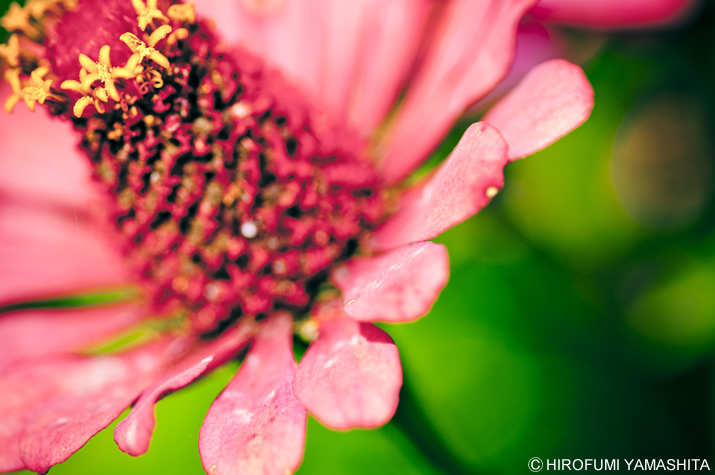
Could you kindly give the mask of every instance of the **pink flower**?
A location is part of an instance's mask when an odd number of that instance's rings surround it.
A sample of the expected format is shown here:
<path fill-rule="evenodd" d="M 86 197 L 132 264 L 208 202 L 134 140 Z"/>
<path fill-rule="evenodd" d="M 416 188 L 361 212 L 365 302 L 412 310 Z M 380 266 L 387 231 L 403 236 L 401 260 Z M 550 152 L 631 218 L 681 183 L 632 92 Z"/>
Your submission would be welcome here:
<path fill-rule="evenodd" d="M 507 76 L 495 90 L 481 104 L 489 104 L 512 88 L 534 67 L 543 62 L 558 58 L 567 59 L 578 64 L 583 64 L 600 50 L 606 40 L 602 32 L 613 31 L 640 30 L 678 26 L 693 15 L 702 2 L 698 0 L 634 0 L 630 1 L 612 0 L 540 0 L 528 12 L 517 31 L 517 48 L 515 58 Z M 599 32 L 587 41 L 582 37 L 577 49 L 571 44 L 565 32 L 565 28 Z"/>
<path fill-rule="evenodd" d="M 695 9 L 700 0 L 632 0 L 627 2 L 616 0 L 540 0 L 537 5 L 532 8 L 529 13 L 533 18 L 543 21 L 599 29 L 640 28 L 661 26 L 682 20 Z"/>
<path fill-rule="evenodd" d="M 154 403 L 251 347 L 238 373 L 209 409 L 198 441 L 204 467 L 211 473 L 283 473 L 297 469 L 302 458 L 307 410 L 329 428 L 378 427 L 394 415 L 403 378 L 398 352 L 390 337 L 371 322 L 408 322 L 426 313 L 449 278 L 445 246 L 427 241 L 484 208 L 503 185 L 503 166 L 547 146 L 585 121 L 592 107 L 592 91 L 580 68 L 559 59 L 538 66 L 478 123 L 469 128 L 447 160 L 423 180 L 403 181 L 432 151 L 462 112 L 498 84 L 511 63 L 516 27 L 533 0 L 456 0 L 442 4 L 425 0 L 334 2 L 328 0 L 196 1 L 197 23 L 192 8 L 147 1 L 80 2 L 76 10 L 70 1 L 29 4 L 26 10 L 13 9 L 3 24 L 19 37 L 20 56 L 6 52 L 12 89 L 9 102 L 43 103 L 56 118 L 18 108 L 2 118 L 0 176 L 0 329 L 0 472 L 27 468 L 41 473 L 68 457 L 133 403 L 132 411 L 116 428 L 115 439 L 122 450 L 135 456 L 147 451 L 155 423 Z M 128 301 L 88 308 L 19 310 L 18 303 L 128 286 L 135 290 Z M 115 352 L 85 352 L 137 326 L 155 329 L 146 340 Z M 294 332 L 314 341 L 297 365 L 291 347 Z M 217 35 L 200 19 L 203 13 L 216 19 Z M 246 48 L 227 48 L 216 35 Z M 395 102 L 409 80 L 408 89 L 395 111 Z M 39 22 L 27 23 L 28 12 Z"/>

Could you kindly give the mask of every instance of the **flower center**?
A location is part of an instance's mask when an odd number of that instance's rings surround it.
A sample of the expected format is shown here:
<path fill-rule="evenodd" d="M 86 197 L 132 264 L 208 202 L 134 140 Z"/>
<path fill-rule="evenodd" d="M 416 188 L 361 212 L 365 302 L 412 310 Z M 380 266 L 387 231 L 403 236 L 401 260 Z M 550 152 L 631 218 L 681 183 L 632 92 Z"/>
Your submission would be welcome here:
<path fill-rule="evenodd" d="M 298 316 L 308 311 L 333 267 L 354 253 L 363 234 L 374 228 L 383 215 L 383 192 L 376 171 L 364 152 L 365 144 L 349 131 L 330 123 L 327 117 L 306 104 L 299 92 L 245 51 L 224 48 L 213 31 L 187 11 L 189 4 L 169 6 L 169 2 L 134 1 L 135 15 L 126 12 L 126 0 L 116 14 L 93 19 L 97 24 L 101 42 L 83 37 L 84 47 L 71 40 L 63 50 L 62 39 L 51 39 L 44 58 L 62 85 L 49 100 L 53 113 L 68 117 L 82 137 L 81 146 L 92 163 L 95 177 L 110 197 L 106 213 L 129 263 L 157 311 L 187 310 L 195 331 L 214 333 L 244 317 L 259 318 L 284 309 Z M 65 31 L 85 13 L 82 0 L 76 10 L 65 12 L 57 21 L 55 31 Z M 119 67 L 121 55 L 111 53 L 124 46 L 126 65 Z M 67 57 L 77 53 L 80 61 L 71 67 Z M 128 16 L 133 20 L 132 28 L 125 30 Z M 106 32 L 117 37 L 110 44 Z"/>

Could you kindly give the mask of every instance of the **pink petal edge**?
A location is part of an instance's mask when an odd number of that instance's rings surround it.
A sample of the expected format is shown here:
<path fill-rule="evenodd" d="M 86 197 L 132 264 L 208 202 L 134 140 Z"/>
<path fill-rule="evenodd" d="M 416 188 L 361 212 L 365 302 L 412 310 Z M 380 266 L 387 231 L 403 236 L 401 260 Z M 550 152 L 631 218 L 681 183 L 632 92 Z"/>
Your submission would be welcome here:
<path fill-rule="evenodd" d="M 398 211 L 376 230 L 370 240 L 373 247 L 379 250 L 387 250 L 406 244 L 430 239 L 470 217 L 484 207 L 503 185 L 503 168 L 507 162 L 507 144 L 497 130 L 483 121 L 470 126 L 448 159 L 434 172 L 413 188 L 406 191 L 400 199 Z"/>
<path fill-rule="evenodd" d="M 357 59 L 360 65 L 356 72 L 350 98 L 349 122 L 365 135 L 371 135 L 382 123 L 389 113 L 415 64 L 436 3 L 431 0 L 373 0 L 373 13 L 379 9 L 379 17 L 377 21 L 372 15 L 363 27 L 366 31 L 359 47 L 359 55 Z"/>
<path fill-rule="evenodd" d="M 27 469 L 43 474 L 52 466 L 62 462 L 79 449 L 93 436 L 112 422 L 138 395 L 159 369 L 172 341 L 165 339 L 118 354 L 94 357 L 64 356 L 20 363 L 0 372 L 0 385 L 3 389 L 0 407 L 0 472 Z"/>
<path fill-rule="evenodd" d="M 95 231 L 85 219 L 75 219 L 54 210 L 39 208 L 33 204 L 21 204 L 5 200 L 0 202 L 0 286 L 0 305 L 18 301 L 45 298 L 111 287 L 125 286 L 128 282 L 125 265 L 118 250 L 112 247 L 106 238 Z"/>
<path fill-rule="evenodd" d="M 555 59 L 541 64 L 531 70 L 515 88 L 486 114 L 483 120 L 497 128 L 509 145 L 509 161 L 530 155 L 554 142 L 582 124 L 589 116 L 593 107 L 593 89 L 580 67 L 561 59 Z"/>
<path fill-rule="evenodd" d="M 290 318 L 284 315 L 278 315 L 267 321 L 256 338 L 248 355 L 235 377 L 213 403 L 203 423 L 199 437 L 199 447 L 204 468 L 210 474 L 233 474 L 292 473 L 299 466 L 303 456 L 307 415 L 300 403 L 293 394 L 291 385 L 296 369 L 291 342 L 292 331 Z"/>
<path fill-rule="evenodd" d="M 0 370 L 22 360 L 82 349 L 99 343 L 117 333 L 125 330 L 138 323 L 146 314 L 146 310 L 135 304 L 125 304 L 116 305 L 66 309 L 51 309 L 29 310 L 0 314 Z"/>
<path fill-rule="evenodd" d="M 192 348 L 187 355 L 183 355 L 155 380 L 134 405 L 129 415 L 116 426 L 114 433 L 114 439 L 121 450 L 135 457 L 144 453 L 148 450 L 155 425 L 154 405 L 169 393 L 186 386 L 202 375 L 222 364 L 235 355 L 248 341 L 249 333 L 248 328 L 240 327 L 225 333 L 215 340 Z"/>
<path fill-rule="evenodd" d="M 402 370 L 397 347 L 387 333 L 371 324 L 358 322 L 346 317 L 338 317 L 321 325 L 318 339 L 310 346 L 300 363 L 293 384 L 295 394 L 307 410 L 324 425 L 335 430 L 345 430 L 353 428 L 373 428 L 381 426 L 391 419 L 397 408 L 402 380 Z"/>
<path fill-rule="evenodd" d="M 570 53 L 567 41 L 563 33 L 557 28 L 534 22 L 527 22 L 518 26 L 515 57 L 507 75 L 491 92 L 472 108 L 468 114 L 474 111 L 483 111 L 514 88 L 535 66 L 552 59 L 569 57 Z"/>
<path fill-rule="evenodd" d="M 426 57 L 409 88 L 381 147 L 383 151 L 382 171 L 385 181 L 390 184 L 397 183 L 415 169 L 429 154 L 444 136 L 457 118 L 470 106 L 486 95 L 507 74 L 515 52 L 516 28 L 525 13 L 537 0 L 518 0 L 512 1 L 488 0 L 477 2 L 470 0 L 456 0 L 446 5 Z"/>
<path fill-rule="evenodd" d="M 324 40 L 322 45 L 321 72 L 318 85 L 313 92 L 337 117 L 344 118 L 365 136 L 370 136 L 386 117 L 417 58 L 422 38 L 434 5 L 433 0 L 353 0 L 349 2 L 337 2 L 330 0 L 323 0 L 321 9 L 324 13 Z"/>
<path fill-rule="evenodd" d="M 324 0 L 272 0 L 263 2 L 252 0 L 196 0 L 197 14 L 215 21 L 219 30 L 226 41 L 240 46 L 268 62 L 271 66 L 276 67 L 299 86 L 314 94 L 319 84 L 321 65 L 321 54 L 324 44 Z"/>
<path fill-rule="evenodd" d="M 215 18 L 223 34 L 233 42 L 260 56 L 283 73 L 334 114 L 347 120 L 365 135 L 371 134 L 384 119 L 403 86 L 414 63 L 435 2 L 431 0 L 355 0 L 348 2 L 338 2 L 331 0 L 275 0 L 260 2 L 248 0 L 228 2 L 221 0 L 200 0 L 196 2 L 198 12 Z M 374 14 L 379 9 L 379 20 Z"/>
<path fill-rule="evenodd" d="M 338 287 L 343 293 L 345 313 L 356 320 L 368 322 L 381 321 L 394 323 L 414 321 L 427 313 L 447 282 L 449 274 L 449 259 L 445 245 L 423 242 L 396 249 L 387 253 L 372 257 L 360 257 L 352 259 L 343 267 L 336 270 L 333 274 L 333 279 Z"/>
<path fill-rule="evenodd" d="M 87 203 L 96 198 L 98 192 L 92 185 L 89 161 L 76 150 L 77 138 L 71 131 L 70 124 L 50 117 L 46 110 L 40 110 L 32 114 L 21 102 L 10 116 L 4 112 L 0 113 L 0 146 L 2 158 L 0 162 L 0 200 L 11 196 L 54 205 L 63 205 L 70 208 L 74 207 L 81 211 L 87 209 Z M 4 102 L 9 93 L 9 88 L 3 86 L 0 90 L 0 101 Z"/>

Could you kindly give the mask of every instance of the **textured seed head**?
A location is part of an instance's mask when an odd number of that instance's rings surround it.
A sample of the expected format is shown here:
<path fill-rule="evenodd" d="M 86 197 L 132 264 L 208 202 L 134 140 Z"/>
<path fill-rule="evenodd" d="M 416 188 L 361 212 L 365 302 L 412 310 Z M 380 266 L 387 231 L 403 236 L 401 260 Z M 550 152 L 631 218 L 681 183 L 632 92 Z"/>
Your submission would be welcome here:
<path fill-rule="evenodd" d="M 225 48 L 208 25 L 183 10 L 177 2 L 158 2 L 159 13 L 140 13 L 142 3 L 117 0 L 103 3 L 80 1 L 78 7 L 57 19 L 45 45 L 44 62 L 49 63 L 55 81 L 60 80 L 66 98 L 50 110 L 71 120 L 107 199 L 105 216 L 128 263 L 158 313 L 186 310 L 196 331 L 213 334 L 244 317 L 259 318 L 285 309 L 298 316 L 308 313 L 332 268 L 355 253 L 362 236 L 376 225 L 383 215 L 383 191 L 372 163 L 365 154 L 366 144 L 350 131 L 331 123 L 327 116 L 306 103 L 302 94 L 259 60 L 242 50 Z"/>

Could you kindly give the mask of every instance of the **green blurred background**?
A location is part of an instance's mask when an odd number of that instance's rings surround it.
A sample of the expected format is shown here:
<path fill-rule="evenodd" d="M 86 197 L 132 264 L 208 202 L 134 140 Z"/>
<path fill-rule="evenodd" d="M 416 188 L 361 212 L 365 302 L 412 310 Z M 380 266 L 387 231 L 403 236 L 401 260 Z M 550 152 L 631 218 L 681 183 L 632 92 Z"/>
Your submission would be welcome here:
<path fill-rule="evenodd" d="M 393 422 L 378 430 L 332 433 L 310 419 L 304 461 L 298 473 L 526 473 L 529 458 L 709 458 L 713 467 L 715 311 L 715 227 L 713 133 L 715 114 L 715 6 L 709 1 L 691 21 L 676 29 L 603 35 L 571 31 L 574 41 L 606 40 L 600 51 L 583 66 L 595 90 L 596 104 L 589 122 L 552 147 L 506 168 L 506 186 L 486 210 L 438 239 L 450 248 L 451 279 L 430 314 L 414 324 L 385 326 L 400 348 L 405 374 L 403 401 Z M 135 459 L 119 451 L 112 439 L 113 424 L 51 474 L 202 473 L 197 446 L 199 428 L 208 407 L 236 370 L 234 364 L 161 401 L 157 406 L 158 426 L 148 454 Z M 448 141 L 452 146 L 466 126 L 460 123 Z"/>

